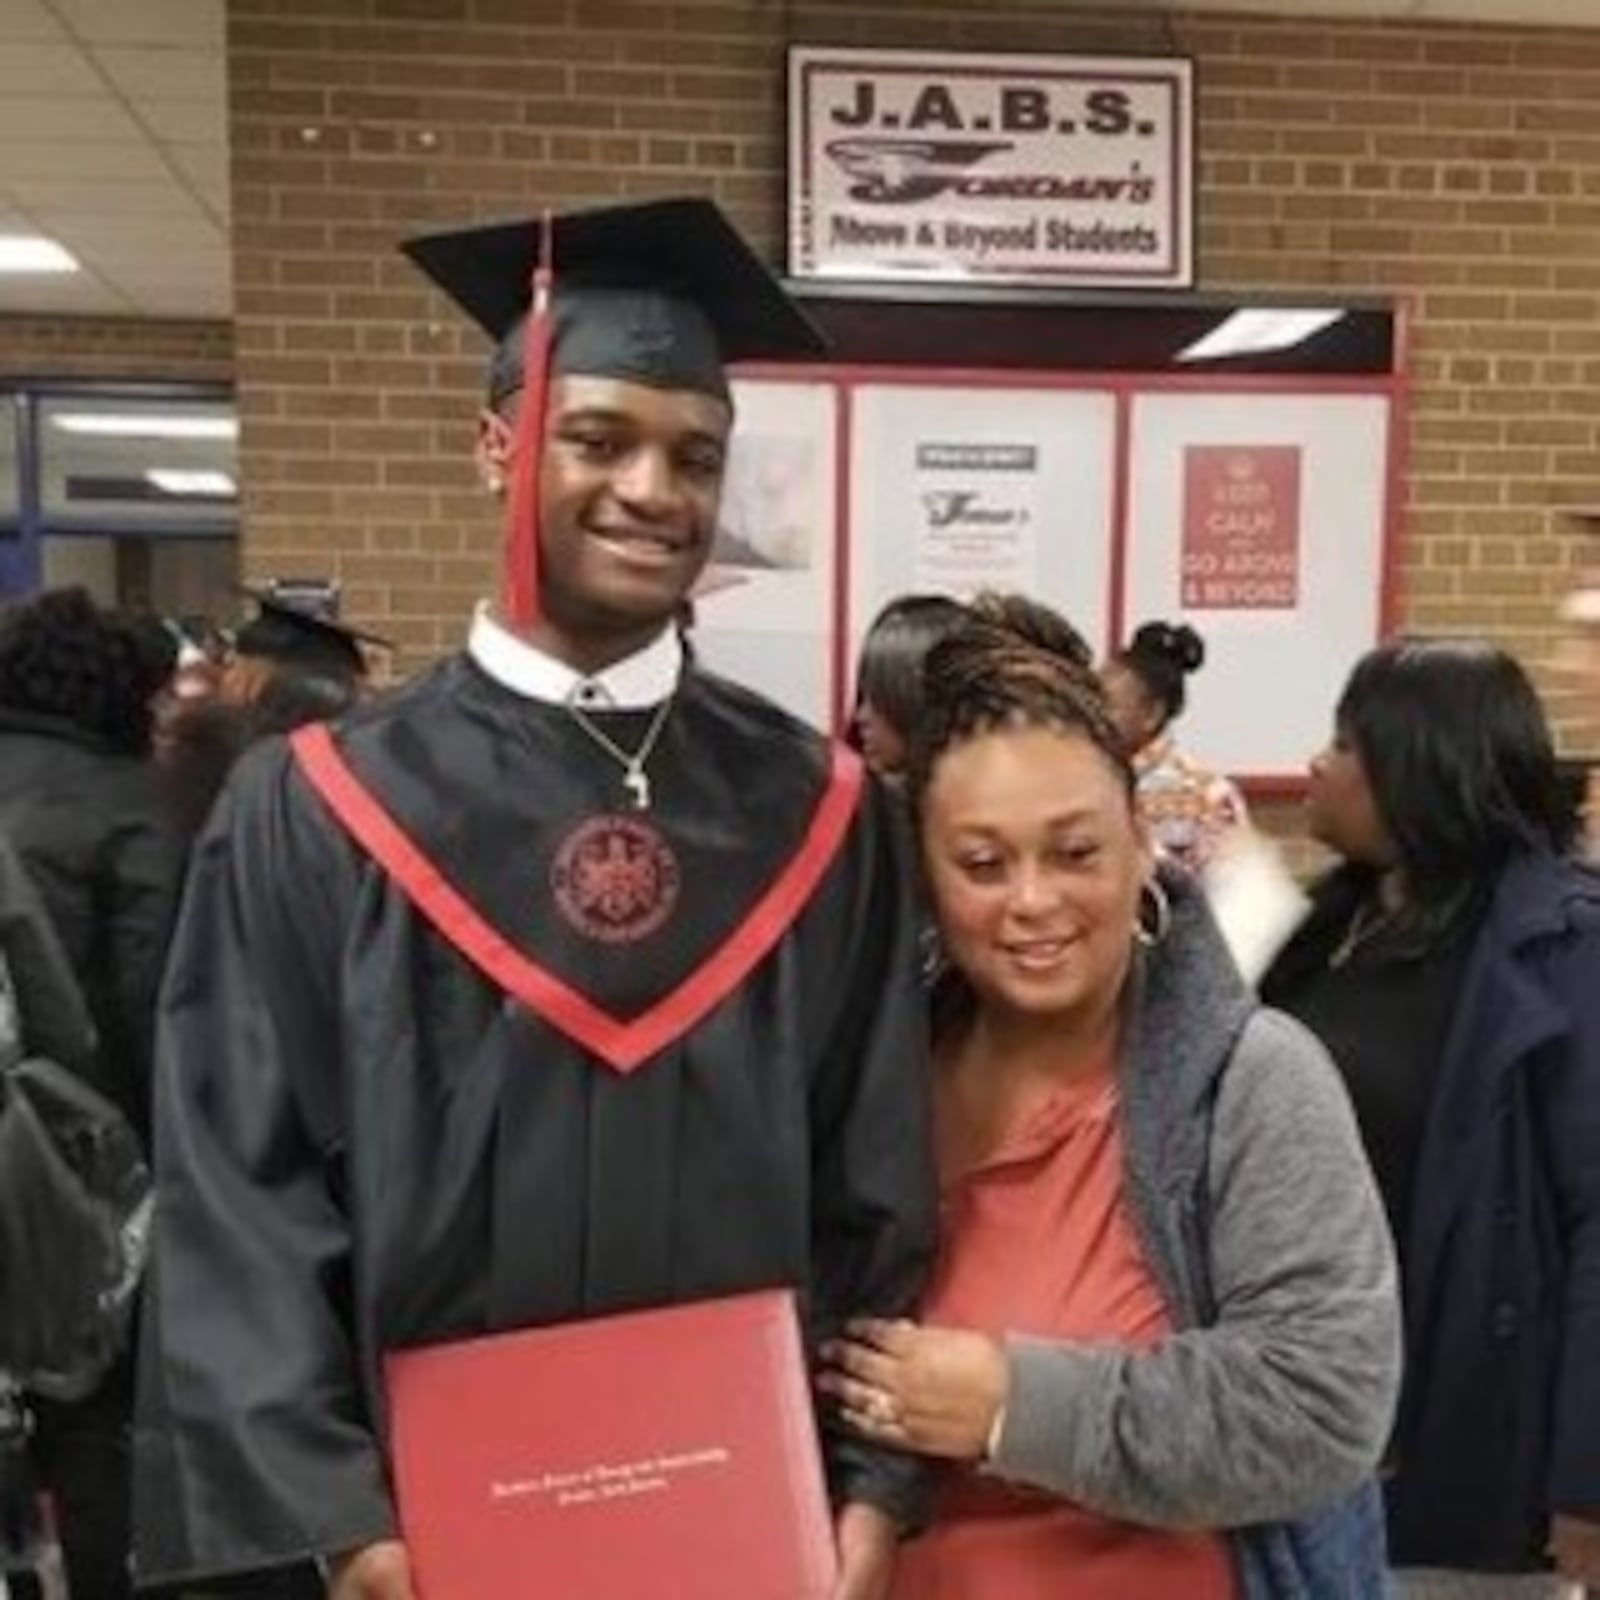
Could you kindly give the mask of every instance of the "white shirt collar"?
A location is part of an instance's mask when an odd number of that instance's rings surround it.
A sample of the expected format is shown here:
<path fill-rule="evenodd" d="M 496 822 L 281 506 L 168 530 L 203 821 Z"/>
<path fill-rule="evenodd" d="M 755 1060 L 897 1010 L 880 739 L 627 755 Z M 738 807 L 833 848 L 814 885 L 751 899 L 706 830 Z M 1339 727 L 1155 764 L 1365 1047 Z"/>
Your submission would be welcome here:
<path fill-rule="evenodd" d="M 657 705 L 676 691 L 683 666 L 683 651 L 676 627 L 668 625 L 651 644 L 594 675 L 586 676 L 515 635 L 493 616 L 486 602 L 476 608 L 467 643 L 468 654 L 489 677 L 522 697 L 552 704 L 575 704 L 602 709 L 635 710 Z"/>

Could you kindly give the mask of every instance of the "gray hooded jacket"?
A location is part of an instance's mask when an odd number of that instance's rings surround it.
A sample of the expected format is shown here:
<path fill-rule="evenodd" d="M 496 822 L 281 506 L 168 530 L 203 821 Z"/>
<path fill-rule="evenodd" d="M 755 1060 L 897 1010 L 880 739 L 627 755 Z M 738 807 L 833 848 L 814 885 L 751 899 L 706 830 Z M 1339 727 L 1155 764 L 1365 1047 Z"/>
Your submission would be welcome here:
<path fill-rule="evenodd" d="M 1381 1561 L 1381 1529 L 1370 1484 L 1390 1429 L 1401 1369 L 1400 1309 L 1391 1240 L 1343 1086 L 1323 1049 L 1295 1021 L 1260 1007 L 1239 977 L 1198 890 L 1176 876 L 1164 879 L 1174 907 L 1170 931 L 1140 962 L 1129 994 L 1121 1061 L 1126 1179 L 1133 1218 L 1173 1320 L 1174 1335 L 1145 1350 L 1013 1338 L 1009 1343 L 1011 1393 L 990 1470 L 1008 1479 L 1045 1489 L 1106 1516 L 1153 1526 L 1237 1531 L 1247 1595 L 1379 1593 L 1382 1576 L 1360 1569 Z M 1323 1578 L 1295 1577 L 1262 1534 L 1354 1503 L 1364 1499 L 1359 1515 L 1312 1537 Z"/>

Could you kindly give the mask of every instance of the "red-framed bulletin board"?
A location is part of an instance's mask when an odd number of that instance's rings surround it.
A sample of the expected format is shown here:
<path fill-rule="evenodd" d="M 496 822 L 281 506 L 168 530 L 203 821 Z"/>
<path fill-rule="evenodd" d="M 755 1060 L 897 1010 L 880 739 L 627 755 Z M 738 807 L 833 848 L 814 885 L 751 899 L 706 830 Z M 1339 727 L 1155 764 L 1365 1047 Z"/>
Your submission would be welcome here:
<path fill-rule="evenodd" d="M 1325 741 L 1334 703 L 1352 663 L 1393 628 L 1403 453 L 1404 374 L 1243 376 L 842 365 L 741 371 L 735 385 L 738 413 L 721 538 L 697 603 L 696 642 L 708 666 L 750 684 L 819 726 L 842 730 L 853 694 L 853 664 L 864 630 L 882 603 L 911 589 L 969 595 L 981 587 L 1018 588 L 1064 612 L 1102 654 L 1149 617 L 1190 621 L 1207 641 L 1208 663 L 1192 682 L 1181 737 L 1197 756 L 1260 793 L 1297 789 L 1310 754 Z"/>

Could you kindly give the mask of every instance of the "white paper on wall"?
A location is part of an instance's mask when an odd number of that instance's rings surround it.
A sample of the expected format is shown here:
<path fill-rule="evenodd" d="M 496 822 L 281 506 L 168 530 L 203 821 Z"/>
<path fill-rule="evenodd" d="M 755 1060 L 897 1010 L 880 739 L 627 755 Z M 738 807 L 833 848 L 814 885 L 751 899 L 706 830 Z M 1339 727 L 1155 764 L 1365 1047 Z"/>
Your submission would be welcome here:
<path fill-rule="evenodd" d="M 938 592 L 965 599 L 984 588 L 1022 591 L 1058 609 L 1080 629 L 1097 652 L 1105 643 L 1110 587 L 1116 402 L 1105 391 L 1058 388 L 874 384 L 854 393 L 851 499 L 852 515 L 848 641 L 852 662 L 872 617 L 888 601 L 907 592 Z"/>
<path fill-rule="evenodd" d="M 707 666 L 768 696 L 814 725 L 827 728 L 831 716 L 833 624 L 836 558 L 835 392 L 826 382 L 739 380 L 733 385 L 737 416 L 713 555 L 696 591 L 695 645 Z"/>

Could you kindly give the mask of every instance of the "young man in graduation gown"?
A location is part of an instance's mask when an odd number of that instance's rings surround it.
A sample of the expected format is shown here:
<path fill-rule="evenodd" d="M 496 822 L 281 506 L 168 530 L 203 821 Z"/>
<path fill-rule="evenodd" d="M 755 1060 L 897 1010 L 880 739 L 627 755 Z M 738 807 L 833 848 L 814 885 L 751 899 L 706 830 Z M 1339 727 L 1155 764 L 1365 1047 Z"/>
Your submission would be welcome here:
<path fill-rule="evenodd" d="M 802 1288 L 813 1337 L 857 1313 L 908 1313 L 919 1295 L 936 1225 L 925 1098 L 925 1043 L 904 849 L 891 810 L 855 762 L 765 700 L 685 665 L 674 619 L 710 551 L 732 415 L 723 360 L 816 355 L 817 334 L 708 201 L 678 201 L 580 214 L 549 225 L 557 283 L 521 329 L 538 228 L 493 228 L 416 242 L 410 254 L 498 337 L 480 458 L 512 479 L 507 596 L 476 616 L 465 652 L 343 722 L 247 757 L 199 849 L 166 991 L 158 1097 L 160 1218 L 136 1510 L 142 1575 L 159 1580 L 324 1556 L 337 1600 L 411 1600 L 385 1472 L 381 1358 L 385 1350 L 782 1284 Z M 921 1485 L 911 1459 L 827 1433 L 824 1448 L 838 1514 L 842 1598 L 878 1597 L 887 1582 L 895 1530 L 915 1516 Z"/>

